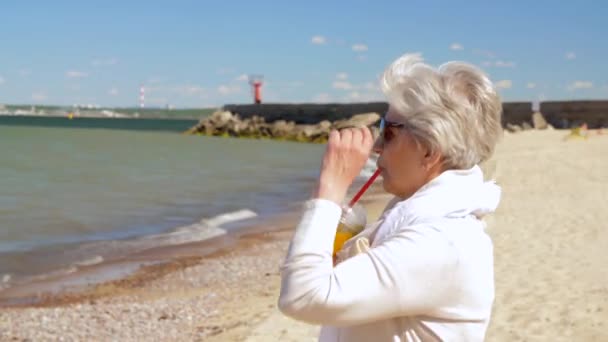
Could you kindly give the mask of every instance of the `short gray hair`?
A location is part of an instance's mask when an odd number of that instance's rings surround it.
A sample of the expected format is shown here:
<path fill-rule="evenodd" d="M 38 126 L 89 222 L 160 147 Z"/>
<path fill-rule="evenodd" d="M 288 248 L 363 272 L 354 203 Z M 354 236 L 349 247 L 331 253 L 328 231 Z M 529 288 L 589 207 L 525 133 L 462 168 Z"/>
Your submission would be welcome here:
<path fill-rule="evenodd" d="M 502 134 L 502 127 L 501 123 L 502 107 L 501 99 L 491 81 L 483 71 L 473 65 L 462 62 L 448 62 L 435 69 L 423 62 L 419 54 L 406 54 L 394 61 L 384 72 L 381 82 L 382 89 L 387 98 L 390 110 L 402 116 L 406 124 L 417 141 L 442 155 L 445 169 L 467 169 L 490 158 Z"/>

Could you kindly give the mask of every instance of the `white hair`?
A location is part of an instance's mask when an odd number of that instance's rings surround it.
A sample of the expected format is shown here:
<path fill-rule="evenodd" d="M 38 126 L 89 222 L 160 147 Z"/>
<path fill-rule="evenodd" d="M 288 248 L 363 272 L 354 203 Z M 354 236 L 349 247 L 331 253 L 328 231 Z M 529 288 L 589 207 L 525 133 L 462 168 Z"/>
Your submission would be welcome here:
<path fill-rule="evenodd" d="M 410 132 L 418 142 L 442 155 L 445 169 L 467 169 L 490 158 L 502 133 L 501 119 L 502 111 L 501 100 L 494 86 L 485 73 L 475 66 L 461 62 L 448 62 L 435 69 L 423 62 L 419 54 L 406 54 L 394 61 L 384 72 L 381 82 L 382 89 L 387 98 L 390 111 L 402 116 Z"/>

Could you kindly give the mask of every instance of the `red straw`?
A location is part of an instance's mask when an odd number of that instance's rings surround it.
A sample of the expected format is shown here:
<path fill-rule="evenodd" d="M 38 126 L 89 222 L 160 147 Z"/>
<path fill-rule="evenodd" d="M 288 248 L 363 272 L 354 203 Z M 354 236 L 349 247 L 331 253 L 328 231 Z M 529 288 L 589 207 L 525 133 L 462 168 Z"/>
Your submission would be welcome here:
<path fill-rule="evenodd" d="M 357 193 L 350 202 L 348 206 L 352 208 L 364 193 L 371 185 L 379 175 L 381 173 L 381 169 L 377 169 L 374 173 L 366 182 Z"/>

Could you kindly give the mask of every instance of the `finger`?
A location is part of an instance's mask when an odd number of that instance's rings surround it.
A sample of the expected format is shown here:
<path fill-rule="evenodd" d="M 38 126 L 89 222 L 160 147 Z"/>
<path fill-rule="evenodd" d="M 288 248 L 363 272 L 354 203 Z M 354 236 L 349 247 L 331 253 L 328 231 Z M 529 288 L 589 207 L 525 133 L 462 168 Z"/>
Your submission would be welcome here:
<path fill-rule="evenodd" d="M 357 128 L 353 129 L 352 141 L 352 145 L 353 147 L 358 149 L 362 149 L 363 145 L 363 135 L 360 128 Z"/>
<path fill-rule="evenodd" d="M 363 143 L 364 147 L 368 150 L 372 150 L 371 149 L 374 143 L 374 139 L 370 129 L 367 127 L 363 127 L 362 130 L 363 139 Z"/>
<path fill-rule="evenodd" d="M 340 145 L 346 147 L 351 145 L 352 143 L 352 131 L 349 129 L 344 129 L 343 131 L 342 129 L 340 140 Z"/>
<path fill-rule="evenodd" d="M 337 147 L 340 141 L 340 132 L 334 129 L 335 130 L 331 130 L 329 135 L 328 142 L 328 148 L 333 148 Z"/>

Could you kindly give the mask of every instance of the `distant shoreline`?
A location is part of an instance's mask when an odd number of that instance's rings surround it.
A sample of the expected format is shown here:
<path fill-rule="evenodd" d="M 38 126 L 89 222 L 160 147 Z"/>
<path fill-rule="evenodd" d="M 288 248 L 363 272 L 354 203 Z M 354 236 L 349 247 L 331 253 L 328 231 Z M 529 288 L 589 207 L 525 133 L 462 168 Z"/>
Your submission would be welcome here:
<path fill-rule="evenodd" d="M 98 117 L 94 116 L 80 117 L 73 117 L 50 115 L 0 115 L 0 126 L 15 126 L 48 127 L 76 128 L 87 129 L 111 129 L 141 131 L 152 131 L 183 132 L 198 123 L 199 119 L 177 118 L 160 118 L 146 117 L 142 118 L 122 117 Z"/>
<path fill-rule="evenodd" d="M 166 108 L 125 108 L 88 106 L 84 107 L 56 106 L 15 105 L 4 105 L 0 104 L 0 116 L 33 116 L 56 117 L 64 117 L 111 118 L 158 118 L 181 119 L 199 119 L 207 116 L 218 109 L 213 108 L 186 108 L 182 109 Z"/>

